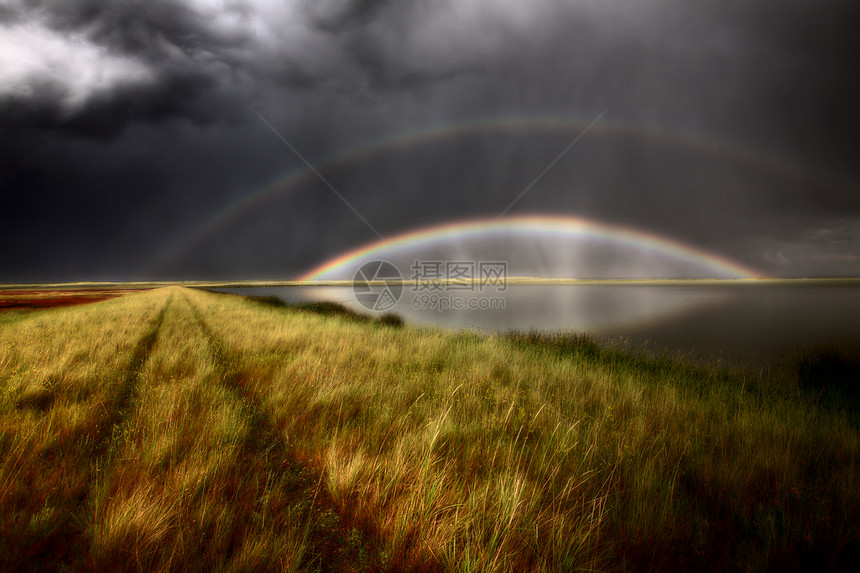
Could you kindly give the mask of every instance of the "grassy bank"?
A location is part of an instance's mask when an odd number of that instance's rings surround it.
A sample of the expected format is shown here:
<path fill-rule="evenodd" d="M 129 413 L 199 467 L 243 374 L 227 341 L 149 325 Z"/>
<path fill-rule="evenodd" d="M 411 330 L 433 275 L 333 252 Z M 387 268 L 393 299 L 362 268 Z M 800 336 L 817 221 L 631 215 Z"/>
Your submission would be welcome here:
<path fill-rule="evenodd" d="M 854 402 L 797 379 L 760 379 L 608 350 L 584 338 L 479 335 L 399 326 L 398 321 L 366 321 L 321 307 L 297 309 L 183 288 L 166 288 L 79 307 L 14 314 L 0 324 L 0 569 L 159 570 L 179 568 L 237 570 L 456 570 L 473 571 L 582 570 L 773 569 L 842 568 L 860 563 L 860 434 Z M 806 358 L 804 375 L 818 370 Z"/>

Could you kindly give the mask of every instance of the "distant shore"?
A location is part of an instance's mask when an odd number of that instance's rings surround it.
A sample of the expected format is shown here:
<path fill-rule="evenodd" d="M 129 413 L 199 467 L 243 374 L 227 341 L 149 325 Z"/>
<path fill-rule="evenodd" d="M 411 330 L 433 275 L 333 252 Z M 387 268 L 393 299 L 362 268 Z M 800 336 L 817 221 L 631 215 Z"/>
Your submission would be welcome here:
<path fill-rule="evenodd" d="M 169 287 L 173 286 L 195 288 L 269 288 L 292 287 L 350 287 L 357 283 L 352 280 L 316 280 L 308 281 L 286 280 L 201 281 L 91 281 L 44 283 L 18 283 L 0 284 L 0 291 L 21 290 L 56 290 L 125 289 L 134 290 Z M 809 277 L 787 278 L 747 278 L 647 279 L 614 278 L 604 279 L 578 278 L 549 278 L 518 276 L 506 277 L 505 282 L 507 286 L 530 285 L 552 285 L 567 286 L 590 285 L 646 285 L 650 286 L 737 285 L 820 284 L 851 284 L 860 285 L 860 277 Z M 452 286 L 468 284 L 480 284 L 453 280 L 401 280 L 388 279 L 370 281 L 359 284 L 416 286 L 430 284 L 442 286 Z"/>

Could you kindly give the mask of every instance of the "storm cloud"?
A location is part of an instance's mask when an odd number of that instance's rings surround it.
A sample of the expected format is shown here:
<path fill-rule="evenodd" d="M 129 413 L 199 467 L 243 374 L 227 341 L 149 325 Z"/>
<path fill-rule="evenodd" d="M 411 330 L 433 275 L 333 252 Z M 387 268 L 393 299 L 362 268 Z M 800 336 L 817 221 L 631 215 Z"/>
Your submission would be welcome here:
<path fill-rule="evenodd" d="M 569 129 L 451 129 L 447 138 L 377 147 L 354 161 L 329 165 L 326 177 L 373 225 L 388 235 L 426 224 L 500 213 L 603 110 L 606 115 L 514 207 L 512 213 L 567 213 L 640 228 L 716 251 L 774 275 L 860 274 L 856 229 L 860 216 L 860 110 L 854 56 L 860 46 L 852 26 L 860 12 L 853 2 L 833 2 L 824 7 L 802 2 L 689 3 L 678 0 L 560 2 L 371 0 L 18 1 L 0 5 L 0 236 L 8 248 L 0 268 L 0 281 L 124 278 L 289 277 L 374 236 L 320 181 L 311 178 L 232 218 L 218 217 L 278 177 L 304 166 L 252 112 L 256 109 L 306 157 L 323 166 L 326 158 L 404 133 L 515 118 L 524 126 L 571 120 Z"/>

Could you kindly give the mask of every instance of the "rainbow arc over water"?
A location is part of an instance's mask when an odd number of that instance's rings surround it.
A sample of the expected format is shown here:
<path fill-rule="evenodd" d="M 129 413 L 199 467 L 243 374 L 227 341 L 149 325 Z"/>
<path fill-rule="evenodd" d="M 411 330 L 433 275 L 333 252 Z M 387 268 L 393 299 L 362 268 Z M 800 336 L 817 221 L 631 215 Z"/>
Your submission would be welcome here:
<path fill-rule="evenodd" d="M 361 263 L 377 258 L 382 258 L 413 248 L 429 245 L 439 241 L 454 238 L 458 239 L 497 234 L 539 235 L 543 234 L 600 239 L 656 252 L 688 262 L 698 264 L 717 275 L 735 278 L 763 278 L 757 271 L 721 255 L 649 232 L 619 225 L 614 225 L 571 216 L 525 215 L 494 219 L 473 219 L 436 225 L 410 231 L 382 240 L 370 243 L 344 253 L 318 266 L 299 277 L 300 281 L 326 280 L 337 274 L 352 273 Z"/>

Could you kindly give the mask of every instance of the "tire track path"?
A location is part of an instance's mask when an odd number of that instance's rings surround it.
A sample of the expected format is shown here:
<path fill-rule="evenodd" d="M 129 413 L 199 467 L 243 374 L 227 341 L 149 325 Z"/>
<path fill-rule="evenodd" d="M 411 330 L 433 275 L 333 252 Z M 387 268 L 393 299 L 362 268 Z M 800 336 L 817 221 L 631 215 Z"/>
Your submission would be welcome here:
<path fill-rule="evenodd" d="M 109 413 L 105 426 L 101 433 L 102 438 L 95 449 L 97 455 L 106 455 L 113 449 L 118 427 L 128 421 L 130 415 L 139 392 L 143 369 L 150 356 L 164 321 L 165 316 L 174 299 L 173 292 L 170 296 L 139 340 L 135 346 L 125 379 L 116 396 L 107 408 Z"/>
<path fill-rule="evenodd" d="M 301 517 L 305 520 L 309 555 L 304 564 L 313 563 L 318 571 L 353 571 L 368 568 L 375 570 L 381 568 L 381 563 L 368 562 L 369 554 L 360 550 L 368 545 L 367 540 L 357 540 L 356 535 L 366 538 L 365 534 L 347 526 L 348 520 L 336 512 L 336 506 L 328 494 L 323 472 L 302 463 L 291 453 L 287 437 L 279 432 L 272 422 L 263 412 L 260 396 L 242 380 L 239 357 L 228 348 L 206 321 L 200 308 L 184 296 L 196 319 L 198 327 L 206 338 L 222 376 L 221 384 L 246 405 L 252 429 L 247 441 L 245 454 L 247 466 L 244 483 L 255 481 L 265 476 L 278 475 L 291 490 L 286 500 L 294 506 L 308 506 L 310 511 Z"/>
<path fill-rule="evenodd" d="M 79 424 L 60 434 L 50 431 L 51 422 L 45 422 L 51 444 L 39 454 L 41 475 L 32 477 L 33 487 L 28 493 L 29 504 L 42 503 L 44 511 L 31 516 L 28 528 L 10 527 L 0 537 L 8 541 L 11 551 L 0 551 L 0 569 L 8 571 L 3 562 L 25 564 L 28 571 L 43 568 L 67 567 L 71 569 L 85 569 L 89 544 L 87 533 L 87 517 L 89 501 L 105 468 L 109 463 L 109 454 L 117 427 L 127 421 L 140 381 L 140 369 L 150 355 L 170 301 L 155 311 L 155 315 L 142 329 L 142 333 L 129 351 L 130 356 L 119 383 L 105 394 L 97 391 L 109 384 L 110 377 L 101 381 L 95 394 L 79 401 L 64 393 L 52 397 L 51 407 L 67 407 L 69 399 L 86 413 Z M 44 529 L 34 531 L 34 523 L 38 523 L 43 512 L 46 517 Z M 50 420 L 50 407 L 43 414 L 43 420 Z M 50 490 L 44 490 L 42 483 L 54 483 Z M 71 385 L 66 392 L 75 392 Z M 19 511 L 30 512 L 23 506 Z"/>

